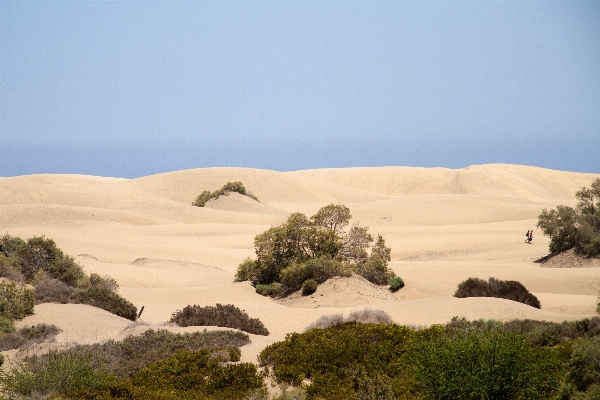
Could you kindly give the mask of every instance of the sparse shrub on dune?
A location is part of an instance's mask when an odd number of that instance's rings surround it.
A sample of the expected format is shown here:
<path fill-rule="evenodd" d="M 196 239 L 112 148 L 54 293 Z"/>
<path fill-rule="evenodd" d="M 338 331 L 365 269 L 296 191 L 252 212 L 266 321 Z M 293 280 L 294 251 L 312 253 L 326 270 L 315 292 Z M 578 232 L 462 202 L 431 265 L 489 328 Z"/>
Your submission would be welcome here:
<path fill-rule="evenodd" d="M 280 295 L 283 291 L 283 285 L 279 283 L 275 282 L 272 283 L 268 285 L 257 284 L 255 287 L 256 292 L 264 296 L 272 296 L 274 297 Z"/>
<path fill-rule="evenodd" d="M 475 297 L 493 297 L 506 299 L 519 302 L 537 308 L 541 308 L 540 303 L 536 296 L 531 293 L 520 283 L 516 281 L 503 281 L 490 277 L 487 282 L 481 279 L 475 278 L 470 278 L 459 284 L 458 288 L 454 296 L 458 298 Z"/>
<path fill-rule="evenodd" d="M 35 302 L 33 292 L 27 287 L 22 285 L 18 285 L 13 282 L 8 283 L 4 282 L 0 282 L 0 316 L 6 318 L 19 320 L 29 315 L 33 314 L 34 304 Z"/>
<path fill-rule="evenodd" d="M 305 329 L 308 330 L 316 328 L 327 329 L 349 323 L 364 323 L 387 324 L 393 323 L 392 319 L 388 314 L 381 310 L 375 310 L 367 308 L 365 309 L 351 312 L 347 318 L 344 318 L 342 314 L 325 315 L 320 317 Z"/>
<path fill-rule="evenodd" d="M 254 334 L 267 336 L 269 332 L 260 320 L 256 318 L 250 318 L 247 313 L 232 305 L 224 305 L 218 304 L 215 306 L 210 306 L 202 307 L 198 305 L 187 306 L 182 310 L 177 310 L 172 316 L 170 321 L 182 327 L 189 326 L 212 326 L 227 327 L 237 329 Z"/>
<path fill-rule="evenodd" d="M 75 290 L 74 288 L 57 279 L 42 279 L 34 286 L 34 295 L 36 304 L 47 303 L 58 303 L 65 304 L 70 302 L 70 296 Z"/>
<path fill-rule="evenodd" d="M 15 331 L 5 333 L 0 335 L 0 351 L 4 351 L 23 347 L 32 343 L 37 343 L 53 341 L 56 335 L 62 331 L 54 325 L 41 323 L 33 326 L 25 326 Z"/>
<path fill-rule="evenodd" d="M 130 320 L 135 321 L 137 317 L 137 309 L 133 304 L 117 294 L 101 286 L 91 286 L 90 288 L 76 291 L 71 296 L 71 302 L 85 304 L 100 308 L 111 313 Z"/>
<path fill-rule="evenodd" d="M 241 182 L 237 181 L 238 182 L 227 182 L 222 188 L 211 193 L 211 192 L 206 190 L 201 193 L 191 205 L 199 207 L 204 207 L 209 200 L 213 199 L 217 199 L 221 196 L 226 196 L 232 193 L 238 193 L 245 196 L 249 197 L 255 201 L 259 201 L 257 197 L 252 194 L 248 192 Z"/>
<path fill-rule="evenodd" d="M 392 292 L 395 292 L 404 287 L 404 283 L 403 279 L 397 276 L 395 277 L 388 279 L 388 283 Z"/>
<path fill-rule="evenodd" d="M 292 213 L 285 223 L 279 226 L 275 226 L 256 236 L 254 240 L 256 260 L 248 258 L 241 263 L 236 273 L 235 281 L 251 281 L 253 285 L 269 285 L 275 282 L 283 284 L 283 296 L 301 289 L 306 280 L 314 280 L 319 284 L 334 276 L 348 276 L 355 273 L 378 285 L 385 285 L 395 274 L 388 266 L 391 250 L 386 246 L 383 238 L 379 235 L 372 246 L 373 238 L 368 232 L 368 228 L 356 225 L 345 231 L 351 217 L 350 211 L 346 206 L 332 204 L 322 208 L 310 218 L 301 213 Z M 265 286 L 260 286 L 260 293 L 266 293 Z"/>
<path fill-rule="evenodd" d="M 318 286 L 318 282 L 312 279 L 307 279 L 302 285 L 302 295 L 306 296 L 312 294 L 317 290 Z"/>

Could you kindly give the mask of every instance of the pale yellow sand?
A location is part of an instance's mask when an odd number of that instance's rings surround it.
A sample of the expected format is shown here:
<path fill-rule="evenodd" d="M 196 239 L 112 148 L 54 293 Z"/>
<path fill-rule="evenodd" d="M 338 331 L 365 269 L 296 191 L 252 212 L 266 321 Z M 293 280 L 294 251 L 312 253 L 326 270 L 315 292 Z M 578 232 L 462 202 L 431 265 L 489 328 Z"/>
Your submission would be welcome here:
<path fill-rule="evenodd" d="M 533 261 L 547 255 L 548 241 L 535 226 L 540 209 L 561 204 L 574 205 L 573 193 L 582 186 L 588 186 L 598 175 L 557 171 L 517 165 L 482 165 L 460 169 L 395 167 L 331 169 L 288 172 L 235 168 L 212 168 L 173 172 L 130 180 L 76 175 L 37 175 L 0 179 L 0 232 L 25 238 L 42 235 L 55 239 L 57 245 L 83 265 L 87 272 L 112 275 L 120 284 L 120 293 L 138 307 L 145 306 L 141 321 L 135 324 L 98 309 L 82 305 L 45 304 L 36 306 L 35 313 L 18 324 L 53 323 L 64 330 L 57 338 L 57 345 L 79 342 L 92 343 L 140 332 L 150 327 L 181 331 L 204 329 L 166 326 L 172 313 L 188 305 L 234 304 L 265 323 L 272 335 L 266 337 L 251 335 L 252 344 L 243 347 L 243 360 L 254 361 L 262 348 L 285 337 L 287 332 L 302 331 L 321 315 L 349 312 L 367 307 L 385 310 L 398 324 L 423 325 L 446 322 L 454 316 L 505 320 L 520 318 L 560 321 L 593 316 L 600 283 L 600 265 L 587 263 L 585 268 L 558 268 L 560 259 L 547 268 Z M 322 285 L 312 297 L 297 297 L 279 302 L 257 295 L 248 282 L 233 283 L 236 265 L 253 254 L 253 236 L 285 221 L 287 214 L 297 211 L 311 214 L 329 203 L 343 203 L 351 208 L 354 223 L 370 227 L 371 234 L 381 234 L 392 249 L 391 267 L 407 284 L 395 295 L 357 279 L 340 278 Z M 469 277 L 490 278 L 518 280 L 541 299 L 541 310 L 508 300 L 485 298 L 456 299 L 452 296 L 459 283 Z M 236 193 L 210 202 L 202 209 L 190 205 L 203 190 L 216 190 L 228 181 L 240 181 L 262 201 L 257 203 Z M 534 228 L 533 244 L 524 244 L 524 233 Z M 567 259 L 564 266 L 574 266 Z"/>

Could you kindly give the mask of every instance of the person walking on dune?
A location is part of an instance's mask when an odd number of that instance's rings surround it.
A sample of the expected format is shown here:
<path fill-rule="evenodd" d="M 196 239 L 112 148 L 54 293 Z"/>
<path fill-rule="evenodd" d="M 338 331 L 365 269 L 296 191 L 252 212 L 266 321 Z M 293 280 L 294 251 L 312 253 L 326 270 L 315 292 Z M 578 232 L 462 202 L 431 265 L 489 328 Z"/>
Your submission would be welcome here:
<path fill-rule="evenodd" d="M 533 231 L 531 230 L 530 230 L 528 238 L 528 243 L 531 244 L 532 242 L 533 235 Z"/>
<path fill-rule="evenodd" d="M 530 231 L 529 229 L 526 234 L 526 238 L 525 242 L 528 243 L 529 243 Z"/>

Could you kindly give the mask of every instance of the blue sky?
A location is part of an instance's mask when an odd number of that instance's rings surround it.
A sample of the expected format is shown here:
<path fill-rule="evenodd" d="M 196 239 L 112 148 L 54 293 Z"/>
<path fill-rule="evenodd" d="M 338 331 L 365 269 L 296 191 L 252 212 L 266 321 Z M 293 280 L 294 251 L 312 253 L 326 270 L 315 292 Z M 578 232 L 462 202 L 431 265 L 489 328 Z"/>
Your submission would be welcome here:
<path fill-rule="evenodd" d="M 600 173 L 600 2 L 341 2 L 253 2 L 182 2 L 42 2 L 2 1 L 0 10 L 0 176 L 57 172 L 132 177 L 179 169 L 214 166 L 236 166 L 288 170 L 312 168 L 393 165 L 458 167 L 484 163 L 515 163 L 567 170 Z"/>

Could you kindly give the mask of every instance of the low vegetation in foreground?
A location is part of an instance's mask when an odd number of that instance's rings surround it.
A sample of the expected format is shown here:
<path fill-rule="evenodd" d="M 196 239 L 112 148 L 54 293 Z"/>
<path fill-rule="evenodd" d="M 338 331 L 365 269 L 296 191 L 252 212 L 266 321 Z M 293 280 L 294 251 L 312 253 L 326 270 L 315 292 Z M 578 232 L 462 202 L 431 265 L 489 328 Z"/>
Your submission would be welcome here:
<path fill-rule="evenodd" d="M 385 246 L 385 241 L 379 234 L 375 240 L 368 232 L 368 228 L 355 225 L 346 230 L 351 216 L 350 211 L 346 206 L 332 204 L 322 208 L 310 218 L 301 213 L 294 213 L 289 216 L 286 223 L 271 228 L 265 232 L 256 236 L 254 241 L 256 260 L 248 258 L 239 265 L 236 275 L 236 281 L 251 281 L 259 294 L 272 296 L 285 295 L 300 290 L 305 294 L 313 293 L 321 283 L 334 276 L 350 276 L 355 273 L 378 285 L 391 285 L 392 289 L 396 290 L 403 286 L 404 282 L 398 279 L 391 281 L 396 275 L 388 267 L 391 249 Z"/>
<path fill-rule="evenodd" d="M 82 267 L 70 256 L 64 254 L 62 250 L 58 248 L 53 240 L 43 236 L 30 238 L 26 240 L 6 234 L 0 239 L 0 276 L 12 282 L 0 285 L 0 308 L 13 307 L 11 319 L 20 319 L 33 313 L 33 303 L 37 304 L 49 302 L 86 304 L 100 308 L 124 318 L 134 321 L 137 316 L 136 306 L 117 294 L 118 284 L 113 278 L 92 273 L 88 277 L 84 272 Z M 33 294 L 24 284 L 34 285 Z M 18 313 L 14 308 L 19 307 Z"/>
<path fill-rule="evenodd" d="M 575 208 L 562 205 L 557 206 L 556 209 L 544 209 L 539 216 L 537 226 L 542 229 L 543 233 L 550 237 L 549 252 L 554 254 L 574 248 L 577 254 L 589 257 L 600 257 L 600 177 L 592 183 L 590 188 L 584 187 L 575 194 L 578 203 Z"/>
<path fill-rule="evenodd" d="M 505 281 L 490 277 L 488 281 L 476 278 L 469 278 L 458 285 L 457 290 L 453 296 L 458 298 L 475 297 L 493 297 L 506 299 L 519 302 L 540 309 L 541 305 L 537 297 L 528 291 L 520 282 L 514 281 Z"/>
<path fill-rule="evenodd" d="M 206 190 L 201 193 L 191 205 L 199 207 L 204 207 L 208 201 L 212 199 L 216 200 L 221 196 L 226 196 L 232 193 L 238 193 L 246 196 L 258 202 L 258 198 L 246 190 L 246 189 L 241 182 L 237 181 L 238 182 L 227 182 L 221 189 L 211 192 Z"/>
<path fill-rule="evenodd" d="M 188 306 L 173 313 L 169 322 L 174 323 L 181 327 L 194 326 L 210 326 L 227 327 L 241 330 L 252 334 L 268 336 L 269 332 L 262 322 L 256 318 L 250 318 L 246 312 L 241 310 L 233 305 L 224 305 L 218 304 L 215 306 L 208 306 L 202 307 L 198 305 Z"/>
<path fill-rule="evenodd" d="M 322 318 L 303 333 L 288 334 L 284 340 L 266 347 L 259 355 L 260 372 L 254 364 L 240 362 L 240 347 L 250 342 L 247 334 L 236 331 L 215 331 L 180 334 L 150 330 L 139 336 L 128 336 L 124 341 L 82 346 L 28 357 L 2 369 L 0 376 L 0 390 L 5 396 L 68 399 L 231 399 L 268 400 L 264 378 L 269 376 L 286 389 L 279 399 L 464 399 L 478 398 L 499 399 L 596 399 L 600 388 L 600 318 L 558 323 L 523 320 L 516 320 L 504 323 L 491 320 L 470 321 L 454 317 L 448 324 L 419 329 L 393 324 L 384 312 L 365 309 L 346 318 L 336 315 Z"/>

